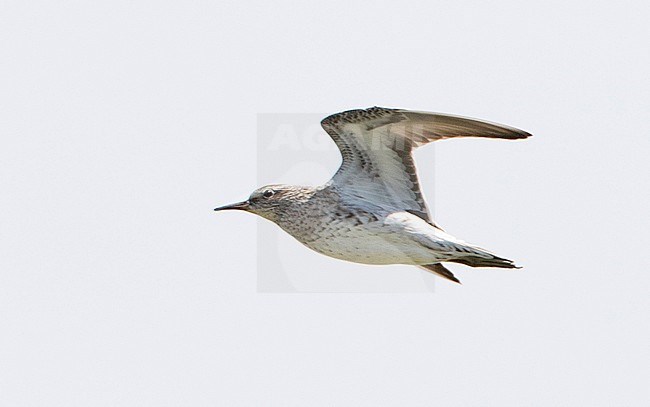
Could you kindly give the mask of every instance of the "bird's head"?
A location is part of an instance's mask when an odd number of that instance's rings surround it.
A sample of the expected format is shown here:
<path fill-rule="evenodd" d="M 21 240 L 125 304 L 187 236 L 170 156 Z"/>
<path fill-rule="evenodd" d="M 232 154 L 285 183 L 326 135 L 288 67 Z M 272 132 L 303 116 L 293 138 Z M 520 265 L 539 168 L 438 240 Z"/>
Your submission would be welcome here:
<path fill-rule="evenodd" d="M 250 212 L 275 222 L 278 218 L 282 211 L 300 198 L 302 194 L 301 192 L 304 188 L 294 186 L 274 184 L 265 186 L 257 189 L 251 193 L 250 197 L 246 200 L 241 202 L 220 207 L 214 209 L 215 211 L 228 210 L 241 210 Z"/>

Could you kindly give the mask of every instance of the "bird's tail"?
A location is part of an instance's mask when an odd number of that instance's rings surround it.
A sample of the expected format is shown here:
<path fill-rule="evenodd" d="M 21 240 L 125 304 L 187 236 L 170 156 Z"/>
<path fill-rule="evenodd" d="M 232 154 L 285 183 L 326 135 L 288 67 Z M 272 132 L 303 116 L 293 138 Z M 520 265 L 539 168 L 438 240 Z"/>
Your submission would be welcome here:
<path fill-rule="evenodd" d="M 492 257 L 487 257 L 476 255 L 469 255 L 461 258 L 451 259 L 447 261 L 454 262 L 464 264 L 468 266 L 475 267 L 485 267 L 508 268 L 513 268 L 517 269 L 522 267 L 516 266 L 512 260 L 507 259 L 496 256 L 486 252 L 482 252 L 489 255 Z"/>

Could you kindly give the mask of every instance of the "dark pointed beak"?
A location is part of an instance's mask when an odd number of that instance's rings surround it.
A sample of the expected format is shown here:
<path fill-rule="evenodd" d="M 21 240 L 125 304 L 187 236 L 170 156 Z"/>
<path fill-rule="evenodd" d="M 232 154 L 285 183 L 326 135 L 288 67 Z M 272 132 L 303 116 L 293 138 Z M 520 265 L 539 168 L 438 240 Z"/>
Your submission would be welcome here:
<path fill-rule="evenodd" d="M 243 210 L 245 211 L 249 209 L 250 205 L 248 201 L 244 201 L 238 203 L 227 205 L 220 207 L 215 208 L 214 211 L 231 210 Z"/>

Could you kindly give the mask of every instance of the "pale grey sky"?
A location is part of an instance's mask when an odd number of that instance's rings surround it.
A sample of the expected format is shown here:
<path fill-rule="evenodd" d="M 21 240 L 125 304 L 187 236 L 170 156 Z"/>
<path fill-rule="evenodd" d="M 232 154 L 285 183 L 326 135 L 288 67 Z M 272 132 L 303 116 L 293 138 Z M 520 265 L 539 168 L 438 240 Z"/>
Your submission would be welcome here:
<path fill-rule="evenodd" d="M 477 405 L 520 406 L 646 406 L 650 401 L 648 230 L 650 59 L 647 49 L 648 2 L 388 2 L 363 5 L 348 1 L 308 2 L 29 2 L 7 1 L 0 12 L 0 136 L 0 404 L 10 406 L 322 406 L 460 406 Z M 454 267 L 464 286 L 436 280 L 434 293 L 350 294 L 263 294 L 257 292 L 257 219 L 245 213 L 212 213 L 212 207 L 244 198 L 262 182 L 320 182 L 335 170 L 339 159 L 334 149 L 326 148 L 318 171 L 277 173 L 257 166 L 293 156 L 282 149 L 258 161 L 258 113 L 321 114 L 374 105 L 453 113 L 513 125 L 535 134 L 521 143 L 466 139 L 441 142 L 416 152 L 422 183 L 438 222 L 451 233 L 518 261 L 525 269 L 512 271 Z M 422 281 L 417 268 L 404 267 L 374 269 L 321 257 L 281 234 L 281 247 L 292 268 L 336 276 L 335 292 L 345 285 L 345 268 L 356 288 L 373 278 L 373 272 Z"/>

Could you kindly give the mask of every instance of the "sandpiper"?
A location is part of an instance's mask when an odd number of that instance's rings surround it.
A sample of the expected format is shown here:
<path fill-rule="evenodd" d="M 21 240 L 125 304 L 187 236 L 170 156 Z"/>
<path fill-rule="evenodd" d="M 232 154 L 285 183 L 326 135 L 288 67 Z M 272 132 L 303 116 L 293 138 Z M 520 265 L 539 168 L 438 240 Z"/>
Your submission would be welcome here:
<path fill-rule="evenodd" d="M 243 202 L 220 207 L 214 211 L 230 209 L 242 210 L 256 214 L 275 223 L 303 244 L 315 251 L 328 256 L 357 263 L 380 265 L 397 264 L 415 265 L 452 281 L 460 282 L 441 262 L 453 262 L 475 267 L 519 268 L 512 261 L 495 255 L 486 250 L 458 239 L 443 231 L 432 219 L 420 189 L 412 154 L 412 149 L 437 140 L 459 137 L 477 137 L 511 139 L 522 139 L 532 136 L 525 131 L 485 121 L 443 114 L 376 107 L 336 113 L 322 120 L 321 125 L 337 145 L 342 155 L 342 164 L 330 181 L 318 187 L 270 185 L 257 189 Z"/>

